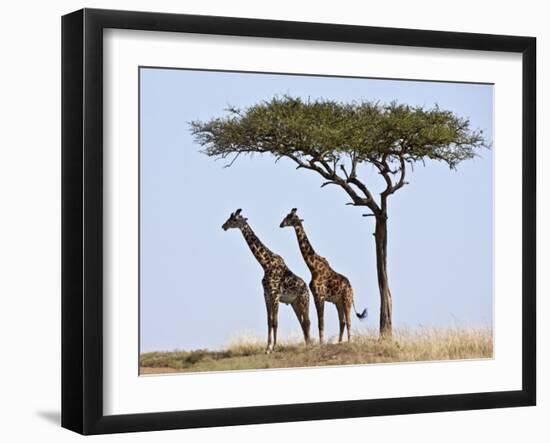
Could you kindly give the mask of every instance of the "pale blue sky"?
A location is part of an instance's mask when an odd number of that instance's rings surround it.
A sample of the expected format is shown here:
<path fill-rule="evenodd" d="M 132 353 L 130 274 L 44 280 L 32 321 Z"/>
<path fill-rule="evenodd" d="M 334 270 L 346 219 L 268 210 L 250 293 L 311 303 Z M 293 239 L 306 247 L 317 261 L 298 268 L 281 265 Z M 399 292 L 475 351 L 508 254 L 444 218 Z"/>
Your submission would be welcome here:
<path fill-rule="evenodd" d="M 470 120 L 473 128 L 483 129 L 489 142 L 492 138 L 493 86 L 487 85 L 196 71 L 142 68 L 140 89 L 141 197 L 141 275 L 141 351 L 223 347 L 232 336 L 248 331 L 265 338 L 267 326 L 261 281 L 263 273 L 238 230 L 223 231 L 220 227 L 234 209 L 241 208 L 255 232 L 271 250 L 281 255 L 293 271 L 309 282 L 311 276 L 301 257 L 293 230 L 278 225 L 291 208 L 297 207 L 314 248 L 329 260 L 334 269 L 348 277 L 354 288 L 357 309 L 370 308 L 367 322 L 354 321 L 354 328 L 378 327 L 379 299 L 376 275 L 372 218 L 361 217 L 365 210 L 348 206 L 345 194 L 334 186 L 320 189 L 322 179 L 313 172 L 298 170 L 286 159 L 277 163 L 269 156 L 241 157 L 229 168 L 200 152 L 189 131 L 188 122 L 222 116 L 228 105 L 244 107 L 284 93 L 294 96 L 352 101 L 361 99 L 399 102 L 430 107 L 436 104 Z M 408 174 L 409 185 L 391 197 L 389 204 L 389 277 L 394 303 L 394 326 L 479 326 L 492 324 L 492 151 L 484 150 L 481 157 L 461 164 L 456 172 L 432 161 Z M 283 337 L 300 329 L 291 307 L 284 305 L 280 308 L 279 333 Z M 336 310 L 328 305 L 325 311 L 325 335 L 337 334 Z M 381 190 L 381 178 L 367 166 L 360 171 L 366 182 Z M 316 315 L 311 303 L 312 335 L 318 337 Z"/>

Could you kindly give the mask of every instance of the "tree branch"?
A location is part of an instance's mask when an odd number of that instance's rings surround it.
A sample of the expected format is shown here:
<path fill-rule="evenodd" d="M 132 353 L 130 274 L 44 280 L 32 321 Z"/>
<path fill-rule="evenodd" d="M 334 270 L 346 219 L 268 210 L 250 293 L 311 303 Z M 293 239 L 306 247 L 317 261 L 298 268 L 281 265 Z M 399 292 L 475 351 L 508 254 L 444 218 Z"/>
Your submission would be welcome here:
<path fill-rule="evenodd" d="M 396 184 L 391 183 L 391 179 L 390 182 L 391 184 L 383 191 L 382 196 L 386 197 L 392 194 L 407 184 L 409 183 L 405 181 L 406 169 L 406 164 L 403 156 L 399 156 L 400 166 L 396 173 L 399 172 L 400 176 Z"/>
<path fill-rule="evenodd" d="M 351 170 L 350 175 L 352 178 L 356 178 L 356 170 L 358 161 L 357 160 L 357 156 L 354 152 L 352 155 L 352 166 Z"/>
<path fill-rule="evenodd" d="M 237 152 L 237 153 L 234 157 L 228 164 L 224 165 L 224 168 L 228 168 L 232 166 L 233 164 L 237 159 L 240 156 L 241 152 Z"/>
<path fill-rule="evenodd" d="M 375 201 L 373 196 L 369 189 L 359 180 L 354 177 L 349 179 L 348 178 L 348 182 L 353 184 L 358 187 L 365 196 L 366 196 L 367 200 L 375 204 Z"/>
<path fill-rule="evenodd" d="M 400 158 L 400 177 L 397 183 L 393 188 L 392 193 L 409 183 L 405 181 L 406 168 L 406 164 L 404 159 L 401 155 Z"/>
<path fill-rule="evenodd" d="M 390 170 L 389 167 L 386 162 L 387 157 L 386 153 L 381 160 L 378 160 L 374 158 L 369 159 L 371 163 L 375 165 L 375 167 L 379 170 L 379 174 L 383 177 L 386 183 L 386 190 L 390 189 L 392 187 L 392 183 L 391 179 L 389 175 Z"/>
<path fill-rule="evenodd" d="M 376 206 L 376 203 L 372 194 L 368 188 L 358 179 L 356 174 L 357 160 L 356 156 L 352 154 L 352 164 L 351 171 L 348 175 L 344 165 L 340 165 L 340 169 L 344 172 L 346 178 L 346 182 L 354 185 L 364 194 L 366 198 L 372 205 L 372 206 Z"/>
<path fill-rule="evenodd" d="M 344 164 L 340 165 L 340 168 L 343 172 L 346 178 L 346 180 L 349 180 L 349 176 L 346 170 L 344 165 L 342 165 Z"/>
<path fill-rule="evenodd" d="M 333 170 L 330 166 L 325 160 L 321 159 L 314 159 L 310 161 L 310 163 L 313 162 L 313 163 L 318 162 L 323 166 L 325 170 L 330 176 L 334 176 L 335 174 L 335 167 Z"/>
<path fill-rule="evenodd" d="M 336 184 L 343 188 L 352 200 L 352 202 L 358 206 L 367 206 L 374 212 L 379 212 L 379 208 L 372 196 L 368 197 L 369 191 L 360 181 L 356 180 L 367 192 L 367 198 L 360 197 L 357 193 L 344 178 L 338 175 L 325 160 L 313 158 L 307 161 L 307 162 L 297 156 L 290 153 L 285 153 L 284 155 L 294 161 L 298 166 L 298 168 L 303 168 L 313 170 L 319 173 L 319 174 L 328 181 L 320 186 L 323 187 L 329 184 Z"/>

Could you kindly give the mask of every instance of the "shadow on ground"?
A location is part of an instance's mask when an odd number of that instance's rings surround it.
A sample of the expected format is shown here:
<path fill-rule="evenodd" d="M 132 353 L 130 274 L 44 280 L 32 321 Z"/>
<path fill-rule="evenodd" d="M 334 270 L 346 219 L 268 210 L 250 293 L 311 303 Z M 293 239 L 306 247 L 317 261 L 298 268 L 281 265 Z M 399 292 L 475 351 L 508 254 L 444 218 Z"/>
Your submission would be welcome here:
<path fill-rule="evenodd" d="M 61 415 L 60 411 L 51 410 L 49 411 L 37 411 L 36 414 L 38 416 L 44 420 L 52 424 L 59 426 L 61 423 Z"/>

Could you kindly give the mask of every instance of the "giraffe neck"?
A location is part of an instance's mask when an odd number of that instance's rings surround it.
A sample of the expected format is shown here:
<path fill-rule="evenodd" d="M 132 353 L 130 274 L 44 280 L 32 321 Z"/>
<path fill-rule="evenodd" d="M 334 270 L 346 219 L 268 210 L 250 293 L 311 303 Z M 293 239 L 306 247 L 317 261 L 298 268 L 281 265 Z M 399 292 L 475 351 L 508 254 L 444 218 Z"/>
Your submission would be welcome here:
<path fill-rule="evenodd" d="M 300 223 L 294 227 L 297 238 L 302 255 L 308 266 L 310 270 L 313 270 L 317 256 L 317 255 L 310 243 L 303 227 Z"/>
<path fill-rule="evenodd" d="M 269 265 L 274 254 L 263 244 L 253 231 L 247 223 L 241 230 L 242 233 L 250 249 L 254 256 L 263 268 L 266 269 Z"/>

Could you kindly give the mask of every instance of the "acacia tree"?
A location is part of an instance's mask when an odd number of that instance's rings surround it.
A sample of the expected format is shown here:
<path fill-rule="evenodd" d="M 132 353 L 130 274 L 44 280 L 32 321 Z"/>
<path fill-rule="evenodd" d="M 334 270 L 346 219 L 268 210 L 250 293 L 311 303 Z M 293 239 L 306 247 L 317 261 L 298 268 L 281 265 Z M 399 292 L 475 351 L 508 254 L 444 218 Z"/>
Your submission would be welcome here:
<path fill-rule="evenodd" d="M 206 155 L 218 158 L 231 158 L 230 167 L 240 154 L 271 154 L 278 160 L 285 158 L 295 163 L 297 168 L 314 171 L 324 179 L 321 186 L 334 185 L 342 189 L 351 200 L 346 204 L 368 208 L 369 213 L 363 215 L 375 218 L 375 240 L 378 283 L 381 303 L 380 318 L 380 337 L 389 338 L 392 334 L 392 297 L 388 281 L 387 258 L 388 198 L 407 184 L 406 174 L 416 163 L 428 160 L 441 161 L 454 170 L 460 162 L 475 157 L 479 149 L 488 146 L 481 131 L 470 129 L 470 121 L 438 107 L 428 109 L 395 103 L 383 104 L 366 101 L 345 103 L 329 100 L 304 100 L 283 95 L 244 109 L 229 108 L 225 116 L 207 121 L 191 122 L 191 131 Z M 371 184 L 367 185 L 368 171 L 359 167 L 369 163 L 381 177 L 382 190 L 376 198 Z"/>

